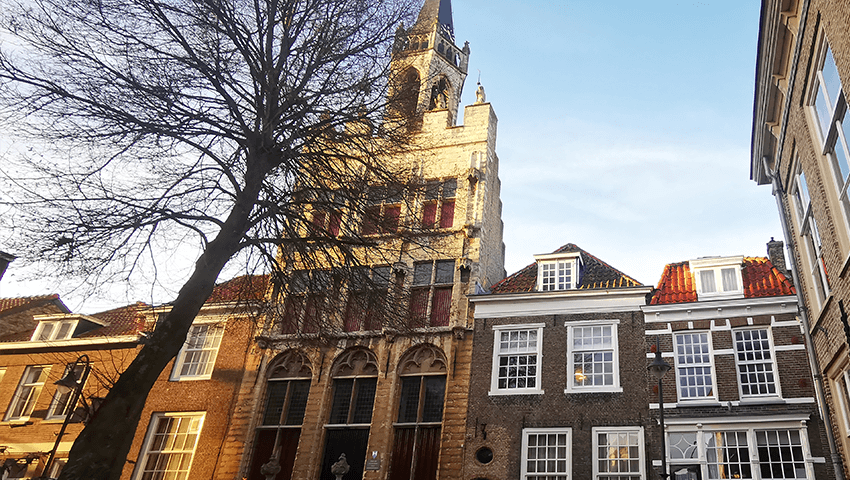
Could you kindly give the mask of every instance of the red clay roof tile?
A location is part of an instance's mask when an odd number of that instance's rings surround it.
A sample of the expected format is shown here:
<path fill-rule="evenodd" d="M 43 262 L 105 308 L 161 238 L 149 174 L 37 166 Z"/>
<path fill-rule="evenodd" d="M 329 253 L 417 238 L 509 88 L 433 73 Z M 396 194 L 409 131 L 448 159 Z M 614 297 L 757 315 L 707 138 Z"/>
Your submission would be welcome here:
<path fill-rule="evenodd" d="M 749 298 L 794 295 L 796 292 L 792 283 L 784 274 L 774 267 L 768 259 L 763 257 L 745 257 L 742 266 L 742 278 L 745 298 Z M 698 299 L 693 275 L 690 271 L 688 262 L 680 262 L 666 265 L 650 303 L 652 305 L 683 303 L 696 302 Z"/>

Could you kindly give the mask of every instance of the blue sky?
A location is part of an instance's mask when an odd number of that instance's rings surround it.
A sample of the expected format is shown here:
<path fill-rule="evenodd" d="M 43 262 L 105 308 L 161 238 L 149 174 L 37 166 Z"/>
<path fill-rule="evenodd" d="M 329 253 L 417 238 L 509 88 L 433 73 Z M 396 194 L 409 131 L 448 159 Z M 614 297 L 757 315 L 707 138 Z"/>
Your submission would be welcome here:
<path fill-rule="evenodd" d="M 771 188 L 749 181 L 749 157 L 759 1 L 691 2 L 621 2 L 617 1 L 529 2 L 490 0 L 453 0 L 456 43 L 470 42 L 471 56 L 462 105 L 472 104 L 478 73 L 499 119 L 497 150 L 500 159 L 507 270 L 509 274 L 532 262 L 534 254 L 551 252 L 564 243 L 574 243 L 645 284 L 657 284 L 665 264 L 709 255 L 765 255 L 768 239 L 782 236 Z M 12 266 L 0 287 L 0 297 L 48 293 L 39 289 L 56 290 L 73 310 L 88 313 L 139 300 L 159 302 L 171 300 L 180 284 L 180 274 L 164 282 L 173 283 L 171 292 L 149 287 L 87 299 L 67 288 L 22 281 L 25 273 Z"/>
<path fill-rule="evenodd" d="M 666 263 L 713 255 L 764 255 L 769 237 L 782 237 L 771 189 L 748 180 L 755 61 L 760 7 L 758 2 L 533 2 L 454 0 L 455 39 L 471 43 L 470 71 L 462 103 L 472 103 L 478 73 L 499 119 L 497 147 L 499 158 L 508 274 L 532 262 L 534 254 L 550 252 L 566 242 L 576 244 L 645 284 L 656 284 Z"/>

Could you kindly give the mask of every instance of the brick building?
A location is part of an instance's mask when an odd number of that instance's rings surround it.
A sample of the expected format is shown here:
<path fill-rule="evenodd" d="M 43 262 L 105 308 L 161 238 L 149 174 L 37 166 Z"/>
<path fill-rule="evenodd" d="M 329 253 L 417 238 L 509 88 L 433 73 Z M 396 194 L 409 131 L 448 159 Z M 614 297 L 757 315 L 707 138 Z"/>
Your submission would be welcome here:
<path fill-rule="evenodd" d="M 425 187 L 392 194 L 377 192 L 381 185 L 370 186 L 365 212 L 350 210 L 327 212 L 316 206 L 307 216 L 311 221 L 303 235 L 318 227 L 332 234 L 368 240 L 376 245 L 356 251 L 357 265 L 331 261 L 319 265 L 283 264 L 286 275 L 276 300 L 280 307 L 257 343 L 265 350 L 248 364 L 225 448 L 227 452 L 215 478 L 333 479 L 332 466 L 344 453 L 350 469 L 346 479 L 461 478 L 469 371 L 472 349 L 472 314 L 466 296 L 505 276 L 496 141 L 496 117 L 480 88 L 477 102 L 463 109 L 463 125 L 457 125 L 460 97 L 466 75 L 469 49 L 455 45 L 450 0 L 427 0 L 412 28 L 398 31 L 392 55 L 393 86 L 410 95 L 402 113 L 413 116 L 411 152 L 386 158 L 385 162 L 412 165 L 413 183 Z M 390 309 L 403 314 L 404 325 L 388 326 L 376 312 Z M 415 230 L 415 238 L 395 233 Z"/>
<path fill-rule="evenodd" d="M 708 257 L 667 265 L 649 304 L 643 308 L 645 316 L 647 364 L 655 357 L 653 351 L 657 341 L 663 358 L 672 368 L 662 380 L 666 429 L 667 463 L 676 480 L 738 478 L 764 479 L 773 478 L 830 479 L 834 473 L 828 454 L 826 432 L 818 410 L 794 288 L 789 279 L 766 258 L 738 257 Z M 653 419 L 659 416 L 658 385 L 654 377 L 649 383 L 647 398 Z M 660 439 L 660 427 L 655 422 L 647 434 Z M 660 444 L 649 454 L 660 465 Z"/>
<path fill-rule="evenodd" d="M 91 315 L 66 313 L 35 315 L 35 328 L 0 337 L 0 409 L 0 458 L 7 478 L 33 478 L 43 475 L 56 477 L 77 434 L 82 430 L 85 419 L 96 411 L 97 403 L 135 356 L 144 340 L 144 332 L 154 330 L 158 316 L 168 310 L 168 306 L 155 308 L 140 303 Z M 260 302 L 265 298 L 268 278 L 264 276 L 247 276 L 234 279 L 216 286 L 191 328 L 186 342 L 177 357 L 165 370 L 150 392 L 122 476 L 127 479 L 174 477 L 200 480 L 214 478 L 220 457 L 228 456 L 221 450 L 225 435 L 230 426 L 235 400 L 242 384 L 244 366 L 252 354 Z M 82 390 L 82 398 L 57 451 L 56 460 L 48 472 L 43 471 L 68 409 L 69 395 L 60 393 L 54 383 L 66 374 L 70 365 L 84 354 L 91 361 L 91 369 Z M 81 362 L 75 372 L 80 380 L 84 366 Z"/>
<path fill-rule="evenodd" d="M 850 77 L 850 3 L 846 0 L 763 0 L 762 5 L 757 62 L 751 156 L 751 178 L 760 185 L 772 184 L 794 273 L 802 296 L 800 315 L 815 353 L 811 363 L 823 392 L 823 410 L 831 425 L 829 441 L 837 466 L 840 454 L 845 465 L 843 475 L 850 475 L 850 412 L 848 339 L 841 311 L 850 298 L 850 200 L 847 189 L 850 178 L 846 98 Z"/>
<path fill-rule="evenodd" d="M 588 479 L 627 478 L 652 478 L 647 451 L 649 412 L 646 397 L 647 374 L 644 359 L 643 315 L 640 310 L 652 290 L 571 243 L 550 254 L 535 256 L 535 262 L 494 285 L 489 293 L 469 297 L 476 309 L 463 478 L 577 478 Z"/>

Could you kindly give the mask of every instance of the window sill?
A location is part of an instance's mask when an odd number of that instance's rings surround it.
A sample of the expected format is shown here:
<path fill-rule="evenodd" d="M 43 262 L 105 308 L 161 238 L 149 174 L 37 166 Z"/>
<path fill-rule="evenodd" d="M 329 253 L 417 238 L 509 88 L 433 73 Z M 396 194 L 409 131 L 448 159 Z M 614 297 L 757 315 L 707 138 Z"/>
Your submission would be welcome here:
<path fill-rule="evenodd" d="M 684 400 L 680 399 L 675 406 L 680 407 L 721 407 L 726 405 L 715 399 Z"/>
<path fill-rule="evenodd" d="M 564 389 L 564 395 L 580 394 L 601 393 L 622 393 L 623 391 L 622 387 L 611 387 L 609 388 L 586 388 L 582 389 L 578 388 L 569 389 Z"/>
<path fill-rule="evenodd" d="M 18 427 L 32 425 L 35 423 L 29 419 L 29 416 L 24 418 L 7 420 L 0 422 L 0 425 L 6 425 L 12 427 Z"/>
<path fill-rule="evenodd" d="M 740 406 L 763 404 L 784 404 L 788 403 L 782 398 L 777 396 L 767 396 L 763 397 L 744 397 L 740 398 L 739 403 Z"/>
<path fill-rule="evenodd" d="M 488 396 L 510 396 L 533 395 L 543 395 L 545 390 L 533 389 L 515 389 L 513 390 L 492 390 L 488 392 Z"/>
<path fill-rule="evenodd" d="M 169 378 L 170 383 L 171 382 L 197 381 L 211 380 L 212 375 L 205 375 L 207 376 L 179 377 L 175 377 Z"/>

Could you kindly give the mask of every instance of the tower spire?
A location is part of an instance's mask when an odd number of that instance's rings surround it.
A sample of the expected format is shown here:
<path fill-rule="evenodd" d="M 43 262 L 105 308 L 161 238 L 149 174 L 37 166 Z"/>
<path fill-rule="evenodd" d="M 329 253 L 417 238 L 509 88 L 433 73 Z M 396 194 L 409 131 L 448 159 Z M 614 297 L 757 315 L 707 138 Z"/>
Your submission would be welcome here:
<path fill-rule="evenodd" d="M 439 25 L 440 32 L 445 34 L 454 43 L 454 33 L 451 0 L 426 0 L 420 12 L 416 23 L 412 29 L 416 31 L 422 30 L 427 31 L 431 29 L 435 23 Z"/>

